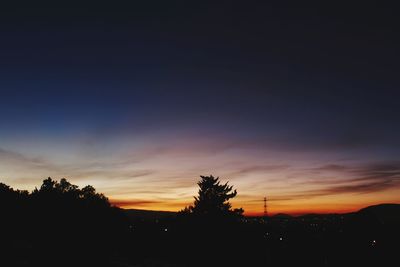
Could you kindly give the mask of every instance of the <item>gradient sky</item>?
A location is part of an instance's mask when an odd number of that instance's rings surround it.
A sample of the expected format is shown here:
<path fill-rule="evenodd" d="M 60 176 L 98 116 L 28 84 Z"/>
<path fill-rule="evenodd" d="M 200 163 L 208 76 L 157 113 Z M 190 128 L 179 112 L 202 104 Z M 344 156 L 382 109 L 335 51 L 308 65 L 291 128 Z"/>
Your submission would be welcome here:
<path fill-rule="evenodd" d="M 231 183 L 239 192 L 233 203 L 235 207 L 243 207 L 248 215 L 263 211 L 263 197 L 268 196 L 270 213 L 341 212 L 355 210 L 368 205 L 386 202 L 400 203 L 400 99 L 398 19 L 395 9 L 365 4 L 361 6 L 339 6 L 253 5 L 247 2 L 223 1 L 218 4 L 161 3 L 149 1 L 142 5 L 110 6 L 98 3 L 94 6 L 25 6 L 1 8 L 0 20 L 0 181 L 20 189 L 32 189 L 48 176 L 58 179 L 64 177 L 81 186 L 90 184 L 105 194 L 116 204 L 123 207 L 163 210 L 178 210 L 192 202 L 199 176 L 211 174 Z"/>

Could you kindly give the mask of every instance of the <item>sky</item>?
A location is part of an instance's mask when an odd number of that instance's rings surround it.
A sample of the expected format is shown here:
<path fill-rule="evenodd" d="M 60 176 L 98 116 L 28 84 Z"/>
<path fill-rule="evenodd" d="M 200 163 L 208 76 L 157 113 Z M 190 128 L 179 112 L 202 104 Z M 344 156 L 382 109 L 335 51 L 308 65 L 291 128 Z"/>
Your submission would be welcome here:
<path fill-rule="evenodd" d="M 286 2 L 273 4 L 231 1 L 192 3 L 169 1 L 147 1 L 139 4 L 105 3 L 99 1 L 94 5 L 6 6 L 0 12 L 0 181 L 15 188 L 31 190 L 49 176 L 58 180 L 64 177 L 78 186 L 92 185 L 119 207 L 177 211 L 192 203 L 200 175 L 214 175 L 237 188 L 238 195 L 232 202 L 234 207 L 243 207 L 247 215 L 262 214 L 264 196 L 268 199 L 269 213 L 349 212 L 377 203 L 400 203 L 400 97 L 398 20 L 395 9 L 366 3 L 362 6 L 310 5 Z"/>

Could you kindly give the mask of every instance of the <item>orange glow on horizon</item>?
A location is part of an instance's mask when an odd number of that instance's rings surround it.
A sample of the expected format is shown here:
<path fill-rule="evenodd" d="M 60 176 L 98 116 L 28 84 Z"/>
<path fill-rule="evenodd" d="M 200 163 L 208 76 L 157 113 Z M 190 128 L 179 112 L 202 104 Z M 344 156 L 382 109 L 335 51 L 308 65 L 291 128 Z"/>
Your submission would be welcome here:
<path fill-rule="evenodd" d="M 301 207 L 291 206 L 284 207 L 278 208 L 271 207 L 268 211 L 268 216 L 273 216 L 277 214 L 287 214 L 292 216 L 296 216 L 308 214 L 342 214 L 347 213 L 356 212 L 361 209 L 371 205 L 377 205 L 385 202 L 376 203 L 372 202 L 364 204 L 332 205 L 313 205 Z M 193 203 L 178 202 L 170 204 L 166 203 L 163 205 L 147 205 L 145 204 L 141 205 L 133 204 L 128 201 L 114 200 L 110 200 L 111 203 L 116 206 L 125 209 L 135 209 L 157 211 L 165 211 L 176 212 Z M 244 216 L 263 216 L 264 214 L 261 206 L 257 209 L 245 209 Z M 240 205 L 240 203 L 236 203 L 235 207 L 245 207 L 245 205 Z M 392 203 L 400 204 L 400 202 L 394 202 Z"/>

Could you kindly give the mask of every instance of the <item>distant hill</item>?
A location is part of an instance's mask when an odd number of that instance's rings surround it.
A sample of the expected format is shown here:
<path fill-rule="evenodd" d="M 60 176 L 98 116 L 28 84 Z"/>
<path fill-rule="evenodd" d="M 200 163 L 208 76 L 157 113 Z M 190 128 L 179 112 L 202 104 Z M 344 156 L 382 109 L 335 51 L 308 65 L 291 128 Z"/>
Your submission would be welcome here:
<path fill-rule="evenodd" d="M 128 216 L 129 219 L 134 220 L 138 220 L 138 219 L 147 221 L 165 218 L 175 216 L 178 212 L 164 211 L 142 210 L 140 209 L 123 209 L 124 213 Z"/>
<path fill-rule="evenodd" d="M 374 217 L 380 221 L 380 222 L 385 224 L 400 223 L 400 204 L 378 204 L 380 205 L 375 205 L 364 208 L 358 211 L 358 214 L 365 216 L 370 216 Z"/>
<path fill-rule="evenodd" d="M 400 204 L 394 204 L 388 203 L 390 204 L 384 203 L 386 204 L 381 204 L 369 206 L 365 208 L 359 210 L 359 212 L 368 212 L 381 213 L 385 213 L 389 212 L 393 213 L 400 212 Z"/>

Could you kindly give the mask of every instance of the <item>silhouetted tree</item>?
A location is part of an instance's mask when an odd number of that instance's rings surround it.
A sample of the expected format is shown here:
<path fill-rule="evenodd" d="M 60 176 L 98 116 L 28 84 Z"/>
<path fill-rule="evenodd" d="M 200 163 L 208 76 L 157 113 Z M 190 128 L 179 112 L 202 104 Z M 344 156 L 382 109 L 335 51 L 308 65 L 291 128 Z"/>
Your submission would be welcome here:
<path fill-rule="evenodd" d="M 237 258 L 229 256 L 235 248 L 233 244 L 237 244 L 238 240 L 241 240 L 241 230 L 243 209 L 233 209 L 230 200 L 237 196 L 237 191 L 227 182 L 221 184 L 219 177 L 209 176 L 200 176 L 198 195 L 194 197 L 194 203 L 181 211 L 176 228 L 177 235 L 176 239 L 182 244 L 191 244 L 191 246 L 184 245 L 180 248 L 188 261 L 196 258 L 196 262 L 191 266 L 236 266 Z M 203 251 L 206 243 L 207 252 Z"/>
<path fill-rule="evenodd" d="M 215 177 L 211 175 L 209 176 L 200 176 L 201 180 L 197 183 L 199 187 L 198 195 L 195 199 L 193 206 L 186 207 L 181 213 L 188 214 L 192 214 L 200 216 L 212 217 L 237 216 L 241 216 L 243 212 L 243 208 L 237 209 L 233 209 L 229 201 L 237 195 L 237 191 L 233 190 L 233 186 L 228 185 L 228 182 L 221 184 L 218 177 Z"/>

